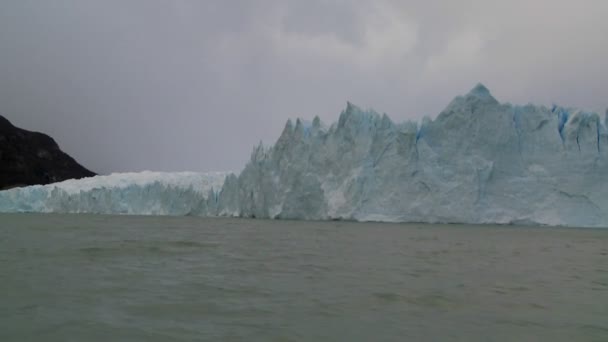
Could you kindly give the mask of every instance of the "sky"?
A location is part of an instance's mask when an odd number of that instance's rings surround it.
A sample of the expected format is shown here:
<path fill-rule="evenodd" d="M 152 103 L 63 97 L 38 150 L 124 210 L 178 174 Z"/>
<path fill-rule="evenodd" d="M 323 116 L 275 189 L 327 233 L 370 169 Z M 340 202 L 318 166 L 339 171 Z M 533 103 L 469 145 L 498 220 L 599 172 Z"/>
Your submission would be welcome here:
<path fill-rule="evenodd" d="M 465 94 L 480 81 L 487 86 L 498 100 L 520 104 L 534 103 L 549 106 L 555 103 L 604 113 L 608 104 L 608 0 L 435 0 L 254 0 L 95 0 L 1 0 L 0 5 L 0 113 L 20 127 L 49 134 L 80 163 L 98 173 L 150 170 L 163 171 L 241 171 L 258 141 L 274 144 L 288 118 L 320 116 L 325 123 L 335 122 L 348 101 L 387 114 L 396 122 L 436 115 L 457 95 Z"/>

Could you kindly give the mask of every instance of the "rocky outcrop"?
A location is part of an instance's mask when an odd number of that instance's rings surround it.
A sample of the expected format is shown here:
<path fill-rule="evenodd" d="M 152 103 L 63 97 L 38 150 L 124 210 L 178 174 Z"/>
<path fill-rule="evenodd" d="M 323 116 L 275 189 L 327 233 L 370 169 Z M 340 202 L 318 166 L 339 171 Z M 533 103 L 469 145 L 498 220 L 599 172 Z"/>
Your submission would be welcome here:
<path fill-rule="evenodd" d="M 94 173 L 77 163 L 72 157 L 61 151 L 57 143 L 50 137 L 41 133 L 28 131 L 14 126 L 5 118 L 0 115 L 0 189 L 6 189 L 16 187 L 39 184 L 47 184 L 75 178 L 76 179 L 94 176 Z"/>

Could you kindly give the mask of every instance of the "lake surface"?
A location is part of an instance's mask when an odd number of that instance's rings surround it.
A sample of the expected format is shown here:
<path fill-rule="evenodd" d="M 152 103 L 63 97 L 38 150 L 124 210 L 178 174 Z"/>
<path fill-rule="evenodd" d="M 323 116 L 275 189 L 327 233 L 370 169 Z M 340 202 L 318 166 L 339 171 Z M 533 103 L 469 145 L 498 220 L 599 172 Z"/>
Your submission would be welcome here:
<path fill-rule="evenodd" d="M 608 230 L 483 226 L 274 221 L 265 220 L 71 215 L 0 215 L 0 341 L 608 341 Z"/>

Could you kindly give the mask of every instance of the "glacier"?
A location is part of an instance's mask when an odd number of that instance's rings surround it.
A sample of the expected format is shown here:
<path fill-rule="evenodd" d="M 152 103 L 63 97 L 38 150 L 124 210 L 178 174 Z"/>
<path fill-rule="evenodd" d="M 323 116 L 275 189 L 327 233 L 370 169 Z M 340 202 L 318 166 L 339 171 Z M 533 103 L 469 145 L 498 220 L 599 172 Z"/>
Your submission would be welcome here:
<path fill-rule="evenodd" d="M 37 185 L 0 191 L 0 212 L 79 213 L 145 215 L 205 215 L 216 210 L 217 195 L 226 177 L 226 172 L 197 173 L 193 172 L 176 172 L 172 173 L 144 171 L 137 173 L 116 173 L 105 176 L 98 176 L 44 185 Z"/>
<path fill-rule="evenodd" d="M 386 115 L 348 103 L 337 122 L 327 127 L 317 116 L 310 122 L 299 119 L 287 122 L 283 131 L 274 145 L 267 147 L 261 144 L 254 148 L 248 163 L 240 173 L 168 173 L 121 174 L 53 184 L 0 191 L 0 212 L 45 212 L 225 216 L 282 219 L 491 224 L 529 224 L 584 227 L 608 227 L 608 112 L 603 119 L 596 113 L 558 106 L 515 105 L 498 102 L 486 87 L 480 83 L 464 96 L 458 96 L 434 119 L 426 117 L 420 122 L 410 121 L 395 123 Z"/>
<path fill-rule="evenodd" d="M 218 199 L 218 214 L 249 217 L 321 220 L 333 219 L 400 222 L 531 224 L 589 227 L 608 227 L 608 144 L 607 117 L 602 121 L 598 114 L 570 108 L 527 105 L 521 106 L 499 103 L 484 85 L 479 84 L 466 95 L 457 97 L 433 120 L 426 118 L 419 124 L 415 122 L 394 123 L 386 114 L 381 115 L 371 110 L 365 111 L 348 102 L 337 123 L 326 128 L 317 116 L 311 124 L 288 121 L 276 144 L 268 148 L 261 145 L 254 150 L 250 161 L 239 176 L 228 176 Z"/>

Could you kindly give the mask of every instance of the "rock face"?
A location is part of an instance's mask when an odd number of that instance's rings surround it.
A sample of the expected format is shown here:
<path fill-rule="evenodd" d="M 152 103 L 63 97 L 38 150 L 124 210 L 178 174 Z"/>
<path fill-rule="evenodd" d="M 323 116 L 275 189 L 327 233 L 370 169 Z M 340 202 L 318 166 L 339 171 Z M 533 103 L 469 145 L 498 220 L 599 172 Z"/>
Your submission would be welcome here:
<path fill-rule="evenodd" d="M 5 118 L 0 115 L 0 189 L 37 184 L 47 184 L 73 178 L 80 178 L 94 176 L 95 174 L 77 163 L 73 158 L 61 151 L 56 142 L 50 137 L 42 133 L 32 132 L 15 127 Z"/>
<path fill-rule="evenodd" d="M 219 214 L 250 217 L 302 219 L 341 219 L 370 221 L 465 223 L 516 223 L 600 227 L 608 227 L 608 133 L 598 114 L 558 107 L 520 106 L 499 103 L 481 83 L 465 96 L 455 98 L 435 120 L 424 119 L 421 125 L 411 122 L 396 124 L 387 116 L 363 110 L 349 103 L 336 124 L 326 129 L 317 118 L 309 125 L 298 119 L 294 127 L 290 120 L 275 145 L 269 148 L 259 147 L 254 150 L 250 162 L 238 177 L 228 177 L 219 198 Z"/>

